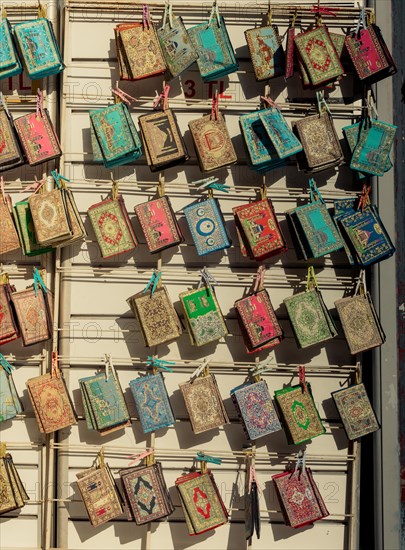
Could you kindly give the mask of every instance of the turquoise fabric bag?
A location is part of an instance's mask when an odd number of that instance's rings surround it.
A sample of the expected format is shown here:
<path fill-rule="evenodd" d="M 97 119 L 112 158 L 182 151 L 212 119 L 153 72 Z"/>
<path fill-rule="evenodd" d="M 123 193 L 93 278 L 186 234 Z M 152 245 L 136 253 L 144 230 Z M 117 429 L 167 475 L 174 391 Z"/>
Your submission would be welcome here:
<path fill-rule="evenodd" d="M 8 20 L 5 18 L 0 21 L 0 79 L 8 78 L 20 74 L 23 70 L 12 35 L 11 26 Z"/>
<path fill-rule="evenodd" d="M 18 396 L 11 373 L 11 365 L 2 357 L 2 364 L 0 364 L 0 422 L 12 419 L 18 414 L 22 414 L 23 410 L 20 400 Z M 4 366 L 3 361 L 5 361 Z"/>
<path fill-rule="evenodd" d="M 64 65 L 51 22 L 45 18 L 40 18 L 35 20 L 19 23 L 14 26 L 14 33 L 25 68 L 30 79 L 37 80 L 60 73 L 64 69 Z"/>

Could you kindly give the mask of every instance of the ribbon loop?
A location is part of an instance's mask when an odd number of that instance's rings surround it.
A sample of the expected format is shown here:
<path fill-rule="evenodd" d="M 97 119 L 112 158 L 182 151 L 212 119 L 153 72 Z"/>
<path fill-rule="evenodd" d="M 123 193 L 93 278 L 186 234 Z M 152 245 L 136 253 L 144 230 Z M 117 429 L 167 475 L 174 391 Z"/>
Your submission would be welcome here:
<path fill-rule="evenodd" d="M 336 17 L 336 15 L 335 11 L 336 11 L 340 10 L 338 9 L 340 8 L 334 7 L 332 11 L 331 9 L 326 7 L 322 7 L 319 5 L 314 5 L 311 9 L 310 11 L 321 17 L 323 15 L 334 17 Z"/>
<path fill-rule="evenodd" d="M 41 275 L 40 271 L 35 267 L 34 267 L 33 271 L 34 289 L 36 298 L 38 295 L 39 285 L 42 289 L 42 290 L 45 294 L 47 293 L 47 289 Z"/>
<path fill-rule="evenodd" d="M 170 368 L 166 365 L 175 365 L 175 363 L 176 362 L 159 359 L 154 356 L 148 356 L 147 358 L 146 365 L 155 368 L 159 369 L 159 368 L 167 372 L 173 372 L 173 369 Z"/>
<path fill-rule="evenodd" d="M 0 364 L 6 372 L 7 374 L 11 374 L 14 369 L 14 368 L 7 360 L 1 352 L 0 355 Z"/>

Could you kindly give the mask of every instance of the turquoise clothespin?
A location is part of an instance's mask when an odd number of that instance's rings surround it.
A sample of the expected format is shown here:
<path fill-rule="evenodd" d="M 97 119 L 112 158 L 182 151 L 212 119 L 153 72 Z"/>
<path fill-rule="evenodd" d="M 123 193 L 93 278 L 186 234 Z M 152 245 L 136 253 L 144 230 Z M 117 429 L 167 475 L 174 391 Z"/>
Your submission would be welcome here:
<path fill-rule="evenodd" d="M 70 182 L 70 179 L 67 178 L 57 172 L 57 170 L 53 170 L 52 172 L 51 170 L 51 175 L 52 175 L 58 188 L 61 189 L 61 180 L 63 180 L 67 182 Z"/>
<path fill-rule="evenodd" d="M 173 372 L 173 369 L 172 369 L 165 365 L 175 365 L 175 362 L 171 361 L 168 361 L 160 359 L 150 356 L 147 357 L 146 365 L 154 367 L 159 368 L 167 372 Z"/>
<path fill-rule="evenodd" d="M 11 374 L 14 368 L 6 359 L 3 354 L 0 353 L 0 363 L 1 365 L 8 374 Z"/>
<path fill-rule="evenodd" d="M 151 295 L 152 294 L 153 295 L 157 287 L 157 285 L 161 277 L 161 273 L 159 270 L 158 272 L 154 271 L 148 283 L 143 292 L 144 293 L 146 293 L 152 285 Z"/>
<path fill-rule="evenodd" d="M 221 191 L 227 193 L 229 193 L 230 186 L 228 185 L 219 183 L 219 179 L 215 176 L 211 176 L 211 177 L 195 181 L 193 183 L 199 187 L 206 189 L 213 189 Z"/>
<path fill-rule="evenodd" d="M 41 276 L 39 270 L 35 267 L 33 271 L 34 287 L 36 297 L 38 294 L 38 285 L 40 285 L 45 293 L 47 293 L 47 289 Z"/>
<path fill-rule="evenodd" d="M 309 181 L 310 194 L 310 198 L 311 202 L 316 202 L 314 201 L 319 200 L 324 204 L 325 202 L 313 178 L 310 178 Z"/>
<path fill-rule="evenodd" d="M 219 465 L 223 464 L 222 463 L 222 459 L 215 457 L 211 457 L 213 456 L 206 455 L 200 451 L 198 451 L 195 460 L 197 461 L 211 463 Z"/>

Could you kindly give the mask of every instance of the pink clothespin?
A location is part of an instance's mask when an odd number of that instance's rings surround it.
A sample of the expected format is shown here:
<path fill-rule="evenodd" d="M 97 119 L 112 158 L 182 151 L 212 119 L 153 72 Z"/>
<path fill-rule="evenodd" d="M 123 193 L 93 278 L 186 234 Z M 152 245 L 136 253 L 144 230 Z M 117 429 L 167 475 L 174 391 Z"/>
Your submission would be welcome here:
<path fill-rule="evenodd" d="M 299 382 L 302 387 L 302 391 L 306 391 L 307 387 L 306 386 L 306 375 L 305 366 L 299 366 Z"/>
<path fill-rule="evenodd" d="M 218 91 L 215 91 L 212 98 L 211 121 L 212 120 L 218 120 L 219 112 L 219 102 Z"/>
<path fill-rule="evenodd" d="M 125 103 L 130 106 L 133 101 L 137 99 L 133 97 L 127 93 L 122 90 L 117 86 L 117 87 L 111 89 L 112 93 L 118 97 Z"/>
<path fill-rule="evenodd" d="M 147 27 L 149 31 L 151 24 L 149 6 L 146 4 L 144 4 L 143 7 L 143 24 L 144 28 Z"/>
<path fill-rule="evenodd" d="M 153 448 L 148 448 L 145 451 L 137 455 L 135 454 L 130 456 L 129 459 L 133 459 L 128 465 L 128 467 L 134 466 L 140 462 L 142 460 L 148 456 L 152 455 L 154 451 Z"/>

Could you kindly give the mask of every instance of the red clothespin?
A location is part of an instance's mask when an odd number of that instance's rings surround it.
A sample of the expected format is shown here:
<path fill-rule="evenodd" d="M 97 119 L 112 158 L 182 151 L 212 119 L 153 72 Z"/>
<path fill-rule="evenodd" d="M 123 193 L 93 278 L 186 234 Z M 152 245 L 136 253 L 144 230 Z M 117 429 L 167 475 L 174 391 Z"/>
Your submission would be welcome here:
<path fill-rule="evenodd" d="M 143 25 L 144 29 L 146 26 L 149 31 L 151 24 L 151 23 L 149 7 L 147 4 L 144 4 L 143 7 Z"/>
<path fill-rule="evenodd" d="M 156 97 L 153 103 L 153 109 L 157 109 L 162 102 L 162 110 L 166 110 L 168 106 L 168 98 L 170 90 L 170 85 L 166 84 L 162 92 L 159 95 L 157 91 L 156 93 Z"/>
<path fill-rule="evenodd" d="M 299 382 L 302 387 L 302 390 L 303 392 L 307 390 L 306 381 L 306 375 L 305 366 L 299 366 Z"/>
<path fill-rule="evenodd" d="M 54 376 L 58 377 L 60 372 L 59 370 L 58 363 L 58 353 L 54 351 L 52 353 L 52 357 L 51 370 L 52 376 Z"/>
<path fill-rule="evenodd" d="M 317 4 L 319 5 L 314 5 L 310 11 L 313 13 L 317 13 L 316 14 L 329 16 L 336 17 L 336 15 L 335 11 L 339 11 L 339 8 L 335 7 L 333 8 L 334 12 L 330 9 L 325 7 L 321 7 L 319 3 Z"/>
<path fill-rule="evenodd" d="M 32 191 L 32 195 L 33 194 L 39 191 L 46 182 L 47 181 L 45 177 L 40 180 L 39 181 L 35 175 L 35 183 L 32 184 L 27 186 L 19 192 L 22 192 L 20 193 Z"/>
<path fill-rule="evenodd" d="M 219 112 L 219 99 L 218 92 L 216 89 L 215 91 L 212 98 L 211 121 L 212 120 L 218 120 Z"/>
<path fill-rule="evenodd" d="M 268 107 L 275 108 L 279 110 L 280 110 L 280 108 L 278 104 L 273 100 L 269 97 L 264 96 L 260 96 L 260 98 Z"/>
<path fill-rule="evenodd" d="M 364 211 L 364 208 L 370 204 L 370 196 L 369 198 L 371 191 L 371 185 L 364 184 L 363 187 L 362 193 L 360 197 L 358 208 L 359 209 L 361 208 L 362 211 Z"/>

